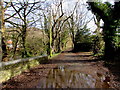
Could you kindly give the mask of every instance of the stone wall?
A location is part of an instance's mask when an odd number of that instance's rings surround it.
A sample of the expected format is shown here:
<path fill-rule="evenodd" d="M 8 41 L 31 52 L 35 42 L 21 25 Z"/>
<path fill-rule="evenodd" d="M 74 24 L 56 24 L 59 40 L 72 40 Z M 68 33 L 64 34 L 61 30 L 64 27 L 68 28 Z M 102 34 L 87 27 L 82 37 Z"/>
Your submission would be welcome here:
<path fill-rule="evenodd" d="M 28 58 L 24 59 L 20 59 L 12 61 L 6 62 L 1 62 L 0 65 L 0 83 L 1 83 L 5 81 L 10 79 L 10 78 L 20 74 L 24 71 L 31 68 L 36 66 L 40 64 L 42 64 L 48 62 L 48 56 L 38 56 L 36 57 Z"/>

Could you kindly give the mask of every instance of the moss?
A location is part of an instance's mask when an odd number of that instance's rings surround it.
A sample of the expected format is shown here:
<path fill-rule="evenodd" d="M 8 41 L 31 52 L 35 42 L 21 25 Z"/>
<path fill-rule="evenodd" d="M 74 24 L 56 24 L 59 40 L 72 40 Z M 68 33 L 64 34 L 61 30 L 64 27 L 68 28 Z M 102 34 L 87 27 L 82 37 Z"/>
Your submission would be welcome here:
<path fill-rule="evenodd" d="M 28 63 L 30 68 L 32 67 L 36 67 L 35 66 L 40 64 L 38 60 L 33 60 L 29 62 Z"/>
<path fill-rule="evenodd" d="M 59 55 L 60 54 L 62 53 L 57 53 L 55 54 L 54 54 L 50 57 L 49 55 L 48 59 L 51 59 Z"/>
<path fill-rule="evenodd" d="M 2 82 L 3 80 L 3 82 L 9 79 L 10 79 L 11 75 L 11 70 L 1 70 L 0 73 L 0 82 Z"/>
<path fill-rule="evenodd" d="M 15 64 L 5 66 L 1 68 L 0 69 L 0 83 L 6 81 L 6 80 L 10 79 L 10 78 L 20 74 L 24 71 L 34 67 L 42 63 L 46 63 L 48 60 L 48 58 L 46 57 L 42 58 L 41 58 L 34 60 L 30 61 L 22 62 Z"/>

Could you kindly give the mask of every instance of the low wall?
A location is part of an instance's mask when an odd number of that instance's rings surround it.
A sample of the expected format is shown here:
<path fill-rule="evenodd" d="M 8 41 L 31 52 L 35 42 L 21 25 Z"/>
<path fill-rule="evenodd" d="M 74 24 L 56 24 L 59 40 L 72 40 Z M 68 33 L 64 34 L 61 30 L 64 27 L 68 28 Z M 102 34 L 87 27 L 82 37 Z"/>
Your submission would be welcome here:
<path fill-rule="evenodd" d="M 31 68 L 36 66 L 40 64 L 42 64 L 48 62 L 48 56 L 44 55 L 46 56 L 40 56 L 28 58 L 15 60 L 14 61 L 2 62 L 0 64 L 0 83 L 4 82 L 5 81 L 10 79 L 10 78 L 20 74 L 24 71 Z"/>

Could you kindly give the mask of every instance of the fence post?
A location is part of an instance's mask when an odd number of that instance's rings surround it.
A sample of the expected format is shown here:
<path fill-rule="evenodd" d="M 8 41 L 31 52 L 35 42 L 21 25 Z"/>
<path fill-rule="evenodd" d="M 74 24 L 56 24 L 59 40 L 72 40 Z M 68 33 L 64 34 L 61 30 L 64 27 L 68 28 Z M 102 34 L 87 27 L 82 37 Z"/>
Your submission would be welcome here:
<path fill-rule="evenodd" d="M 2 60 L 2 6 L 3 0 L 0 0 L 0 63 Z"/>

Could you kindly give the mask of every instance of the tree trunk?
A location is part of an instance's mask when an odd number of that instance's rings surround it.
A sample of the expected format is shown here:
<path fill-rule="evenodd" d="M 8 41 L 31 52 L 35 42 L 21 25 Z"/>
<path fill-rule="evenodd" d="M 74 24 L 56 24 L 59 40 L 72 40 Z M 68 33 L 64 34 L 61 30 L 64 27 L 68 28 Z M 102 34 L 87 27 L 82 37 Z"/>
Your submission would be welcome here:
<path fill-rule="evenodd" d="M 8 54 L 7 55 L 7 50 L 6 45 L 4 41 L 4 38 L 2 38 L 2 52 L 3 50 L 2 55 L 3 53 L 2 58 L 3 62 L 4 60 L 7 56 Z"/>
<path fill-rule="evenodd" d="M 0 0 L 0 63 L 2 60 L 2 32 L 1 34 L 2 30 L 2 2 L 4 1 Z"/>
<path fill-rule="evenodd" d="M 115 25 L 111 25 L 107 23 L 106 25 L 106 22 L 103 29 L 104 35 L 105 49 L 105 55 L 104 55 L 106 60 L 108 60 L 112 59 L 113 61 L 114 58 L 116 49 L 115 44 L 116 43 L 115 38 L 115 27 L 111 27 Z"/>
<path fill-rule="evenodd" d="M 50 36 L 49 40 L 50 44 L 50 58 L 52 55 L 52 48 L 53 44 L 52 37 L 52 30 L 50 28 L 50 34 L 49 32 Z"/>
<path fill-rule="evenodd" d="M 26 45 L 25 46 L 26 42 L 26 34 L 27 26 L 25 25 L 24 24 L 22 28 L 23 28 L 22 36 L 23 48 L 22 57 L 25 58 L 23 57 L 27 56 Z"/>
<path fill-rule="evenodd" d="M 73 42 L 73 52 L 76 52 L 77 50 L 77 44 L 75 40 L 71 41 Z"/>
<path fill-rule="evenodd" d="M 17 46 L 19 39 L 20 34 L 19 34 L 16 39 L 13 50 L 13 59 L 15 57 Z"/>
<path fill-rule="evenodd" d="M 58 38 L 56 46 L 57 50 L 57 52 L 58 54 L 61 50 L 61 39 L 60 34 L 58 34 Z"/>

